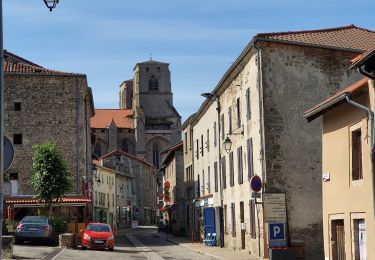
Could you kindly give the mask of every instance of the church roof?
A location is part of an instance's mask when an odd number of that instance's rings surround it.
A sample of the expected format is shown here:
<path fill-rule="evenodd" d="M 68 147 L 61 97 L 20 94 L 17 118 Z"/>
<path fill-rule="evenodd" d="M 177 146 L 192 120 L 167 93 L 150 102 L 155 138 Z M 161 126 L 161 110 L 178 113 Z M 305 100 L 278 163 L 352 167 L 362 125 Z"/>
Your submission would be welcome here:
<path fill-rule="evenodd" d="M 155 168 L 152 164 L 148 162 L 142 157 L 140 157 L 136 155 L 130 153 L 117 149 L 118 150 L 113 150 L 113 151 L 107 154 L 106 154 L 99 158 L 99 160 L 101 160 L 114 156 L 119 155 L 123 155 L 132 159 L 137 160 L 137 161 L 146 165 L 150 167 L 151 168 Z"/>
<path fill-rule="evenodd" d="M 95 113 L 94 117 L 91 118 L 91 123 L 90 121 L 91 128 L 105 128 L 109 127 L 112 121 L 114 122 L 118 129 L 119 128 L 134 128 L 134 125 L 132 117 L 134 114 L 134 110 L 132 109 L 95 109 Z"/>
<path fill-rule="evenodd" d="M 375 42 L 375 32 L 364 28 L 358 27 L 352 24 L 347 26 L 333 28 L 314 30 L 290 31 L 286 32 L 266 33 L 260 33 L 255 36 L 258 40 L 266 40 L 277 41 L 294 44 L 307 44 L 319 47 L 337 48 L 365 51 L 373 47 Z"/>

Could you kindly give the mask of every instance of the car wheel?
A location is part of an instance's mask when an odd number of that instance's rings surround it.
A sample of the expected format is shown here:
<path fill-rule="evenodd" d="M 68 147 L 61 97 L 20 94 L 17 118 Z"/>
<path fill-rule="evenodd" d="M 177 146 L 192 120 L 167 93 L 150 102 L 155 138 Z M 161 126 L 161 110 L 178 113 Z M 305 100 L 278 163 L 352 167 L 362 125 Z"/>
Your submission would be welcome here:
<path fill-rule="evenodd" d="M 85 246 L 81 246 L 81 250 L 86 250 L 86 247 Z"/>
<path fill-rule="evenodd" d="M 19 238 L 15 238 L 15 244 L 22 244 L 25 242 L 23 240 Z"/>
<path fill-rule="evenodd" d="M 114 251 L 114 247 L 110 248 L 109 247 L 109 251 L 113 252 Z"/>

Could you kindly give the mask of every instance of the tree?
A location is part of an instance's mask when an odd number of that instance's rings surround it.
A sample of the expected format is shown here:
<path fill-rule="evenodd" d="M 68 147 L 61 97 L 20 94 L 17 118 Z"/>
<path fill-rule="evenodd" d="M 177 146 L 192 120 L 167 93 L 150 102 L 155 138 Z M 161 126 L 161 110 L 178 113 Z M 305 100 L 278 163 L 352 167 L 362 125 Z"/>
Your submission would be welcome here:
<path fill-rule="evenodd" d="M 50 214 L 51 214 L 53 203 L 58 203 L 61 198 L 71 190 L 72 186 L 70 178 L 70 173 L 62 156 L 56 145 L 52 143 L 41 144 L 33 145 L 34 152 L 32 168 L 32 173 L 31 184 L 40 200 L 44 202 L 49 209 Z"/>

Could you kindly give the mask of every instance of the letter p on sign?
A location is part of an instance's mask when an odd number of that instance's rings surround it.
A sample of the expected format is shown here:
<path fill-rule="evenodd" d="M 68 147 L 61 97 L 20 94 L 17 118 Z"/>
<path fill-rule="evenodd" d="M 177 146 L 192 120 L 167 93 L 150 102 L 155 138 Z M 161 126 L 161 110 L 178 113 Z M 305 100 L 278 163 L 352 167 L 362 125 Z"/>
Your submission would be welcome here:
<path fill-rule="evenodd" d="M 269 223 L 269 239 L 272 240 L 284 240 L 285 238 L 285 223 Z"/>

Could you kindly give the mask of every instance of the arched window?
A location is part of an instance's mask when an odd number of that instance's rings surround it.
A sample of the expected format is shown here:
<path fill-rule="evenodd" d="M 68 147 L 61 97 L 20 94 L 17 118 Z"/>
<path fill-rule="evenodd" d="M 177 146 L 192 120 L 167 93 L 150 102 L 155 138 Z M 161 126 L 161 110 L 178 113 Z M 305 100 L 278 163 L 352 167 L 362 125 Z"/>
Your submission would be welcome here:
<path fill-rule="evenodd" d="M 149 90 L 152 91 L 158 91 L 159 89 L 159 85 L 158 81 L 155 76 L 156 75 L 152 75 L 149 80 Z"/>
<path fill-rule="evenodd" d="M 153 164 L 158 170 L 160 163 L 160 148 L 158 143 L 154 143 L 153 146 L 152 152 L 153 156 Z"/>
<path fill-rule="evenodd" d="M 96 143 L 94 151 L 94 153 L 97 157 L 101 157 L 102 153 L 101 155 L 102 151 L 101 153 L 101 147 L 99 143 Z"/>
<path fill-rule="evenodd" d="M 125 139 L 127 138 L 123 139 L 121 147 L 122 150 L 126 152 L 129 152 L 129 143 L 127 139 Z"/>

